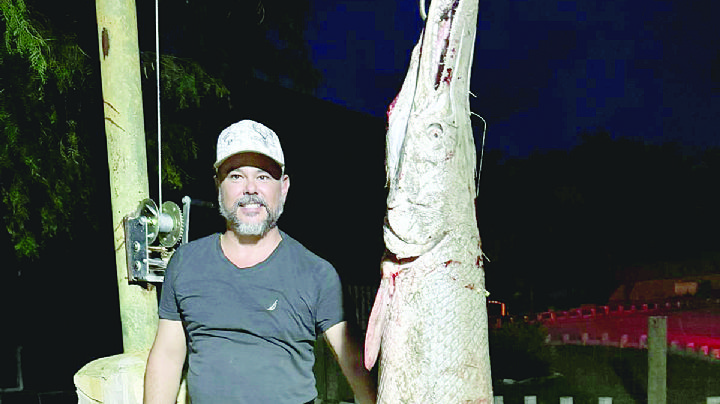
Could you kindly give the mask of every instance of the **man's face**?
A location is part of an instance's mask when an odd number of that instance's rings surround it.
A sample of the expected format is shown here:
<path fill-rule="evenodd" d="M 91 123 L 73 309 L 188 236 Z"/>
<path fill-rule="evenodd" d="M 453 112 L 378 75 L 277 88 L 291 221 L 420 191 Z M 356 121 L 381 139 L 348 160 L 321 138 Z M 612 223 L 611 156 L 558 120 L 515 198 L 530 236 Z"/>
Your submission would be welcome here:
<path fill-rule="evenodd" d="M 218 171 L 219 189 L 219 209 L 221 214 L 226 220 L 229 228 L 239 236 L 262 236 L 276 226 L 277 221 L 282 213 L 289 185 L 289 179 L 285 174 L 278 179 L 269 174 L 270 167 L 263 168 L 263 163 L 258 164 L 257 156 L 249 160 L 246 155 L 240 154 L 232 157 L 222 165 Z"/>

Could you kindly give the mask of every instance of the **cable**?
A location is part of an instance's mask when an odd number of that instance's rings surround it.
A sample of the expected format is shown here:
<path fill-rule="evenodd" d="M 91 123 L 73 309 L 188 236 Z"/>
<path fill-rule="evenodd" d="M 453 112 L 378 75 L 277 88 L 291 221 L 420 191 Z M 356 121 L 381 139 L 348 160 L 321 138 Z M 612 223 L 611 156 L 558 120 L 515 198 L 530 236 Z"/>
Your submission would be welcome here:
<path fill-rule="evenodd" d="M 161 91 L 160 84 L 160 47 L 159 24 L 159 0 L 155 0 L 155 28 L 156 50 L 156 76 L 157 98 L 157 125 L 158 147 L 158 204 L 161 214 L 162 212 L 162 153 L 161 130 L 161 116 L 160 95 Z"/>

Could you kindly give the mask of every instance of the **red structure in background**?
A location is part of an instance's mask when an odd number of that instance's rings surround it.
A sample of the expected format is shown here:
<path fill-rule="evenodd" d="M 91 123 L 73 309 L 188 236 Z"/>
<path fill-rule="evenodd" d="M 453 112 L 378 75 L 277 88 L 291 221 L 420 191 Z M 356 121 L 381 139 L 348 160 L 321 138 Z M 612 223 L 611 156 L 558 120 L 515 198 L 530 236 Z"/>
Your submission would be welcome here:
<path fill-rule="evenodd" d="M 543 324 L 548 330 L 548 343 L 554 344 L 602 345 L 624 347 L 647 348 L 648 316 L 667 316 L 668 344 L 675 349 L 694 353 L 714 359 L 720 360 L 720 299 L 690 299 L 686 298 L 659 304 L 655 303 L 635 305 L 612 305 L 600 306 L 588 305 L 565 311 L 550 311 L 538 314 L 534 321 Z"/>

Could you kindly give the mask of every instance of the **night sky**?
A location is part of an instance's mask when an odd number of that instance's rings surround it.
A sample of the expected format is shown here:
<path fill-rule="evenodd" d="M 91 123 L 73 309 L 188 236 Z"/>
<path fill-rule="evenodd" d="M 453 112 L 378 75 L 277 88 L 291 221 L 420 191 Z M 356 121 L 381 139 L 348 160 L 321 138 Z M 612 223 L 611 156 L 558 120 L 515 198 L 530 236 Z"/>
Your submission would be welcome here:
<path fill-rule="evenodd" d="M 597 1 L 481 0 L 471 88 L 471 108 L 488 122 L 485 151 L 500 150 L 505 156 L 525 158 L 535 151 L 568 150 L 581 143 L 581 133 L 605 130 L 614 138 L 631 138 L 655 145 L 678 141 L 684 154 L 699 154 L 704 148 L 720 146 L 720 31 L 713 25 L 720 12 L 718 1 L 649 0 Z M 329 102 L 312 103 L 287 89 L 263 90 L 265 83 L 234 87 L 232 121 L 247 117 L 267 123 L 282 136 L 293 178 L 293 189 L 281 227 L 335 264 L 340 271 L 353 272 L 358 283 L 376 283 L 382 251 L 382 221 L 384 212 L 383 123 L 386 109 L 399 90 L 407 70 L 410 53 L 423 27 L 416 0 L 311 0 L 304 33 L 311 62 L 323 77 L 313 95 Z M 654 231 L 658 237 L 647 242 L 647 250 L 672 250 L 677 240 L 669 239 L 658 249 L 657 238 L 689 234 L 715 242 L 720 215 L 714 213 L 710 221 L 705 212 L 717 212 L 717 199 L 711 199 L 717 176 L 686 185 L 680 176 L 664 190 L 675 165 L 646 182 L 640 170 L 632 175 L 646 188 L 627 182 L 625 192 L 639 197 L 633 212 L 629 198 L 616 201 L 608 190 L 616 184 L 606 171 L 595 173 L 602 181 L 592 183 L 585 177 L 564 184 L 569 205 L 555 206 L 550 189 L 547 206 L 538 204 L 541 187 L 533 177 L 509 186 L 488 167 L 485 195 L 511 196 L 488 202 L 500 208 L 480 210 L 495 220 L 495 234 L 485 222 L 481 234 L 488 247 L 500 240 L 531 240 L 518 249 L 540 240 L 550 243 L 546 224 L 556 225 L 545 208 L 549 205 L 557 214 L 600 206 L 589 224 L 554 226 L 563 243 L 506 253 L 507 267 L 501 267 L 505 245 L 495 246 L 490 272 L 509 277 L 490 281 L 493 298 L 508 299 L 523 285 L 506 282 L 522 272 L 539 274 L 524 281 L 526 285 L 554 276 L 549 270 L 573 272 L 590 262 L 601 268 L 596 253 L 606 243 L 636 249 L 636 238 L 624 218 L 636 219 L 638 228 Z M 26 389 L 72 389 L 71 375 L 88 360 L 120 352 L 120 329 L 113 267 L 114 259 L 108 207 L 98 232 L 88 233 L 83 219 L 77 238 L 85 241 L 53 240 L 42 260 L 30 263 L 21 277 L 7 271 L 14 281 L 3 286 L 24 298 L 4 305 L 6 324 L 16 324 L 14 333 L 4 333 L 0 346 L 23 346 L 23 357 L 28 365 L 24 370 Z M 192 29 L 230 34 L 240 26 L 220 4 L 236 7 L 249 3 L 218 2 L 210 7 L 214 17 L 198 22 L 191 6 L 205 3 L 184 0 L 161 2 L 164 53 L 198 59 L 211 74 L 224 73 L 220 46 L 243 62 L 249 53 L 240 37 L 215 39 L 206 55 Z M 228 123 L 218 119 L 219 111 L 201 111 L 203 130 L 196 133 L 202 159 L 191 169 L 195 182 L 173 196 L 177 202 L 186 194 L 214 200 L 210 166 L 217 132 Z M 47 15 L 68 26 L 91 57 L 97 57 L 97 34 L 93 1 L 80 2 L 77 11 L 61 2 L 39 1 Z M 141 51 L 154 51 L 153 13 L 151 1 L 138 1 Z M 546 162 L 547 177 L 570 175 L 563 159 Z M 697 205 L 679 214 L 672 202 L 679 201 L 698 189 Z M 97 206 L 109 205 L 108 184 L 101 182 Z M 642 168 L 643 161 L 614 168 L 616 177 L 628 177 L 625 167 Z M 331 150 L 321 158 L 300 152 L 317 146 Z M 595 204 L 573 204 L 576 195 L 600 197 Z M 482 122 L 473 117 L 477 147 L 481 147 Z M 590 161 L 604 170 L 616 161 Z M 101 315 L 83 309 L 92 305 L 105 308 Z M 673 228 L 654 219 L 673 216 Z M 666 206 L 655 203 L 670 195 L 674 197 Z M 538 288 L 536 299 L 554 292 Z M 247 98 L 245 91 L 254 86 L 261 89 Z M 106 166 L 98 169 L 98 177 L 106 178 Z M 145 118 L 149 129 L 155 117 L 150 113 Z M 522 213 L 503 216 L 502 208 Z M 705 226 L 706 233 L 695 232 L 692 226 Z M 567 276 L 569 287 L 582 282 Z M 607 284 L 615 279 L 598 271 Z M 183 54 L 185 44 L 197 54 Z M 535 204 L 535 210 L 527 209 L 526 200 Z M 207 193 L 193 193 L 193 185 Z M 536 310 L 548 307 L 537 301 Z M 48 333 L 62 334 L 49 340 Z M 201 209 L 192 214 L 202 219 Z M 50 375 L 63 377 L 51 382 Z"/>
<path fill-rule="evenodd" d="M 720 4 L 712 1 L 655 1 L 651 0 L 589 1 L 481 1 L 471 88 L 477 98 L 471 99 L 472 111 L 484 117 L 488 124 L 486 148 L 497 148 L 512 156 L 526 156 L 534 150 L 565 149 L 577 145 L 579 133 L 605 129 L 614 137 L 632 137 L 656 144 L 675 140 L 688 147 L 688 151 L 720 145 L 720 136 L 716 136 L 720 122 L 720 34 L 714 23 Z M 307 35 L 316 67 L 322 71 L 324 80 L 316 95 L 355 110 L 381 117 L 402 83 L 411 50 L 418 38 L 422 26 L 417 1 L 405 0 L 394 2 L 358 0 L 313 2 Z M 483 125 L 474 121 L 477 133 Z"/>
<path fill-rule="evenodd" d="M 471 84 L 471 109 L 488 122 L 484 152 L 499 150 L 505 158 L 524 158 L 553 150 L 569 151 L 583 142 L 583 134 L 608 133 L 611 139 L 625 139 L 652 146 L 678 144 L 678 154 L 695 157 L 720 144 L 720 33 L 713 20 L 720 10 L 717 1 L 627 1 L 481 1 Z M 486 267 L 497 298 L 510 300 L 518 284 L 499 290 L 522 271 L 535 271 L 565 279 L 570 274 L 597 264 L 596 270 L 609 271 L 610 262 L 621 267 L 631 260 L 664 260 L 666 251 L 676 252 L 676 258 L 698 257 L 699 244 L 708 239 L 704 224 L 717 219 L 686 207 L 693 198 L 699 205 L 711 201 L 698 190 L 705 183 L 676 180 L 672 171 L 680 166 L 671 157 L 655 166 L 639 154 L 620 162 L 609 155 L 606 161 L 599 157 L 594 168 L 587 166 L 576 173 L 568 172 L 578 168 L 561 157 L 529 171 L 548 172 L 524 183 L 510 181 L 493 186 L 490 172 L 483 174 L 488 182 L 481 186 L 478 213 L 481 234 L 490 252 L 499 257 L 499 244 L 535 238 L 513 252 L 513 264 L 507 267 Z M 314 65 L 322 72 L 323 81 L 315 93 L 319 98 L 381 118 L 403 83 L 411 51 L 423 27 L 416 0 L 378 1 L 339 0 L 312 3 L 306 35 Z M 558 205 L 540 206 L 544 197 L 552 198 L 553 189 L 586 189 L 576 222 L 598 223 L 591 226 L 573 224 L 569 208 Z M 477 148 L 482 147 L 483 121 L 472 117 Z M 597 260 L 606 250 L 616 257 L 605 263 Z M 604 288 L 591 297 L 601 302 L 609 293 Z M 610 284 L 616 281 L 609 272 L 601 277 Z M 492 277 L 497 273 L 513 274 L 509 279 Z M 501 241 L 500 232 L 514 233 Z M 551 229 L 562 236 L 550 236 Z"/>

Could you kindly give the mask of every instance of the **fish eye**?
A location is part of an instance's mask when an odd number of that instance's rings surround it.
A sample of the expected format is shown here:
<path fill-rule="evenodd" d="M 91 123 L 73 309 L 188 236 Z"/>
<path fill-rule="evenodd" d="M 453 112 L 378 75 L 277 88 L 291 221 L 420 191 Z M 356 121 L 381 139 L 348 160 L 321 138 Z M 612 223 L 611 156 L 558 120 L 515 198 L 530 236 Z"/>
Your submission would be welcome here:
<path fill-rule="evenodd" d="M 428 134 L 437 139 L 438 138 L 443 134 L 443 129 L 441 124 L 437 123 L 433 123 L 428 126 Z"/>

